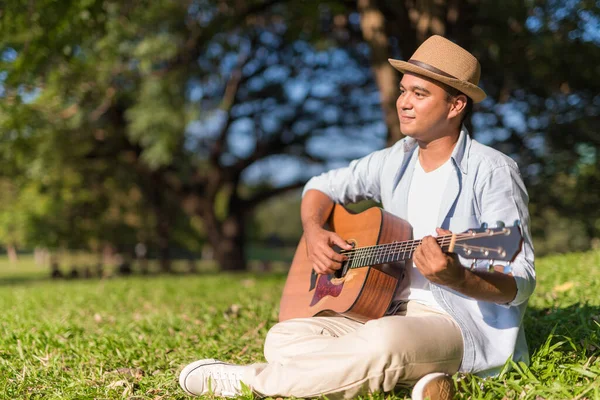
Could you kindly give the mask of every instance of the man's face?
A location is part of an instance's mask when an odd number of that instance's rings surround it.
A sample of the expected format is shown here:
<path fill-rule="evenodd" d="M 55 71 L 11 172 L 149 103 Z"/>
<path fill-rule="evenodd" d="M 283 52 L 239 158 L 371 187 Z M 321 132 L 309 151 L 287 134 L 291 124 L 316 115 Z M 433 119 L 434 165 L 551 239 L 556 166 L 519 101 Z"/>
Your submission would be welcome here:
<path fill-rule="evenodd" d="M 396 103 L 400 124 L 401 132 L 405 135 L 416 139 L 422 141 L 428 142 L 437 138 L 445 135 L 450 124 L 449 116 L 452 106 L 447 97 L 447 92 L 441 87 L 431 81 L 418 76 L 407 73 L 405 73 L 400 83 L 400 94 Z"/>

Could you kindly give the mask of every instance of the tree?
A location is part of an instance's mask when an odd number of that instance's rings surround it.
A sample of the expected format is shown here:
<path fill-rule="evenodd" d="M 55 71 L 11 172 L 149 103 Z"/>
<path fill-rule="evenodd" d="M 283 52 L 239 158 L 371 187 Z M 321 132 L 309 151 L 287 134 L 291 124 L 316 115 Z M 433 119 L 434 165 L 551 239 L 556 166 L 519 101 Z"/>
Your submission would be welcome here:
<path fill-rule="evenodd" d="M 126 2 L 92 0 L 84 2 L 40 2 L 33 9 L 26 1 L 9 3 L 0 15 L 3 131 L 0 153 L 2 160 L 39 187 L 54 193 L 49 199 L 60 209 L 78 210 L 74 221 L 101 221 L 119 200 L 103 184 L 117 175 L 108 187 L 120 195 L 140 191 L 139 213 L 149 218 L 157 240 L 166 256 L 180 217 L 178 208 L 202 222 L 202 228 L 223 270 L 245 268 L 244 242 L 247 219 L 260 203 L 301 186 L 309 175 L 383 145 L 386 136 L 389 144 L 400 138 L 394 105 L 397 76 L 386 61 L 387 57 L 407 58 L 429 34 L 442 34 L 473 51 L 483 65 L 482 85 L 490 97 L 478 107 L 471 126 L 475 136 L 514 156 L 519 162 L 534 194 L 550 182 L 559 185 L 565 172 L 575 180 L 577 190 L 597 180 L 598 157 L 585 149 L 598 145 L 594 134 L 598 116 L 597 83 L 593 78 L 598 59 L 597 42 L 586 27 L 598 17 L 593 2 L 583 0 L 566 3 L 551 0 L 531 2 L 453 1 L 331 1 L 314 4 L 269 0 L 257 1 Z M 80 195 L 105 199 L 100 207 L 78 199 L 64 203 L 63 188 L 82 188 Z M 568 201 L 561 190 L 540 208 L 562 208 Z M 73 224 L 57 230 L 61 236 L 77 233 Z M 597 234 L 596 222 L 586 224 L 589 235 Z M 576 198 L 589 206 L 594 196 Z M 139 227 L 123 228 L 130 238 Z M 570 54 L 572 62 L 565 62 L 561 54 Z M 35 160 L 35 169 L 22 160 Z M 63 182 L 63 176 L 80 176 Z M 51 170 L 52 180 L 42 176 Z"/>
<path fill-rule="evenodd" d="M 16 99 L 9 111 L 14 123 L 12 132 L 19 140 L 28 132 L 35 136 L 34 150 L 44 146 L 60 153 L 58 169 L 80 166 L 82 162 L 125 168 L 136 173 L 135 183 L 155 216 L 158 237 L 168 242 L 170 211 L 174 200 L 190 215 L 202 218 L 204 230 L 222 269 L 244 269 L 245 220 L 258 204 L 284 192 L 302 186 L 308 176 L 306 168 L 298 167 L 299 173 L 273 184 L 264 184 L 273 178 L 259 172 L 284 157 L 299 163 L 320 163 L 345 157 L 316 147 L 319 137 L 337 135 L 340 141 L 360 141 L 360 127 L 367 128 L 379 118 L 375 86 L 369 81 L 364 48 L 337 49 L 326 42 L 319 48 L 294 27 L 295 10 L 286 8 L 272 9 L 276 1 L 250 2 L 237 8 L 223 1 L 216 5 L 196 1 L 186 5 L 167 2 L 88 2 L 46 3 L 32 12 L 19 3 L 4 13 L 4 46 L 11 46 L 2 68 L 8 72 L 5 91 Z M 44 129 L 37 131 L 28 124 L 17 125 L 15 117 L 19 113 L 36 111 Z M 25 85 L 39 92 L 25 102 L 19 88 Z M 349 93 L 362 94 L 353 101 L 344 100 Z M 313 6 L 302 11 L 315 14 Z M 215 204 L 224 204 L 224 210 L 217 210 Z M 31 21 L 36 21 L 36 29 L 30 30 Z M 68 134 L 69 146 L 62 141 Z"/>

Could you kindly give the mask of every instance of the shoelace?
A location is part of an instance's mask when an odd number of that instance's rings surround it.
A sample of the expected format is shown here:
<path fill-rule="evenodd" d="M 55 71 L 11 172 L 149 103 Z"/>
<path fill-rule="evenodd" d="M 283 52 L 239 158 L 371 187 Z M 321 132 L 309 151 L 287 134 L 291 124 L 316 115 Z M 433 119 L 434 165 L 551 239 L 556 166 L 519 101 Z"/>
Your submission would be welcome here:
<path fill-rule="evenodd" d="M 219 369 L 208 372 L 208 378 L 211 380 L 210 387 L 213 393 L 220 394 L 225 396 L 230 395 L 235 395 L 239 393 L 241 389 L 241 385 L 242 373 L 239 371 L 229 371 L 219 368 Z"/>

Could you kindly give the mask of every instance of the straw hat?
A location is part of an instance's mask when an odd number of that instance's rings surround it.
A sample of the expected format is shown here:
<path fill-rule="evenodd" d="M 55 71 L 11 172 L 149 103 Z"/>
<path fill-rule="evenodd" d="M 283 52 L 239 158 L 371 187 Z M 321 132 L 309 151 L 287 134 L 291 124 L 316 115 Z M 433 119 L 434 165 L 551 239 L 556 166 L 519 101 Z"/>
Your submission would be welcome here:
<path fill-rule="evenodd" d="M 477 104 L 486 98 L 485 92 L 477 86 L 480 78 L 480 65 L 477 59 L 466 50 L 445 38 L 435 35 L 423 42 L 408 61 L 387 59 L 393 67 L 403 73 L 412 73 L 424 76 L 443 83 L 460 91 L 472 99 Z"/>

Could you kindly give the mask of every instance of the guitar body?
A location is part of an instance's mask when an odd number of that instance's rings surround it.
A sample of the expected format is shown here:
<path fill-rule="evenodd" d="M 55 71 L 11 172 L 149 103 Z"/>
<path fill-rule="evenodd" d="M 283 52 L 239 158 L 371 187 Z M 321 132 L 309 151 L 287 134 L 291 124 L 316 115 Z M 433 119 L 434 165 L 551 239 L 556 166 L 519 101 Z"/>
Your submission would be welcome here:
<path fill-rule="evenodd" d="M 283 321 L 293 318 L 310 317 L 320 315 L 342 315 L 362 322 L 382 317 L 392 301 L 396 289 L 404 273 L 404 262 L 351 269 L 342 277 L 331 275 L 317 275 L 313 273 L 312 265 L 307 256 L 306 242 L 303 235 L 298 246 L 290 268 L 280 304 L 279 320 Z M 412 228 L 407 222 L 379 208 L 371 208 L 361 213 L 353 214 L 340 205 L 335 205 L 329 220 L 329 227 L 341 237 L 355 247 L 359 248 L 411 239 L 412 235 Z"/>

